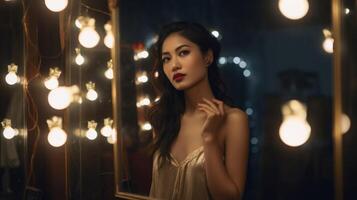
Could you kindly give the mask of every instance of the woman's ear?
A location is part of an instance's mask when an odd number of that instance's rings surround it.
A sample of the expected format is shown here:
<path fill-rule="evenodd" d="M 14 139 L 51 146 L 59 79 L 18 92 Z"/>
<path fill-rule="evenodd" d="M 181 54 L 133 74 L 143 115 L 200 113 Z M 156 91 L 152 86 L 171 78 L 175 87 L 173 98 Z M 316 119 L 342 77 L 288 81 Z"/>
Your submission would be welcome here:
<path fill-rule="evenodd" d="M 213 60 L 213 52 L 210 48 L 205 55 L 205 58 L 204 59 L 207 67 L 212 64 Z"/>

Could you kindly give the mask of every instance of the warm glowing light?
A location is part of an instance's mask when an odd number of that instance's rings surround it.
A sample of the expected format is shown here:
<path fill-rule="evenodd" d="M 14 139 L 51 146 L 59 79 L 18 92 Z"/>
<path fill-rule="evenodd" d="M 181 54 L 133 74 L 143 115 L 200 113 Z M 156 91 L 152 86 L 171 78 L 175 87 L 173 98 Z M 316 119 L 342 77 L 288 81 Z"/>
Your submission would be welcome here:
<path fill-rule="evenodd" d="M 75 20 L 75 24 L 77 28 L 81 29 L 82 28 L 83 20 L 86 19 L 82 16 L 81 16 L 77 17 L 77 19 Z"/>
<path fill-rule="evenodd" d="M 58 87 L 59 84 L 58 79 L 61 73 L 61 72 L 57 67 L 55 68 L 50 68 L 49 76 L 44 82 L 46 88 L 50 90 L 52 90 Z"/>
<path fill-rule="evenodd" d="M 154 76 L 156 78 L 160 77 L 159 76 L 159 72 L 157 71 L 155 71 Z"/>
<path fill-rule="evenodd" d="M 86 132 L 86 137 L 90 140 L 92 140 L 96 139 L 98 134 L 97 133 L 96 129 L 97 123 L 93 120 L 89 121 L 88 122 L 88 130 Z"/>
<path fill-rule="evenodd" d="M 334 39 L 330 37 L 328 38 L 326 38 L 323 43 L 323 49 L 328 53 L 333 53 L 333 47 Z"/>
<path fill-rule="evenodd" d="M 49 126 L 50 131 L 47 138 L 50 145 L 54 146 L 55 147 L 59 147 L 66 143 L 67 138 L 67 134 L 66 133 L 62 128 L 62 118 L 54 116 L 53 118 L 52 116 L 52 120 L 47 120 L 48 128 Z"/>
<path fill-rule="evenodd" d="M 60 110 L 67 108 L 73 100 L 74 95 L 79 92 L 79 88 L 77 86 L 73 86 L 71 87 L 59 87 L 51 91 L 50 92 L 48 96 L 48 101 L 51 107 L 55 109 Z"/>
<path fill-rule="evenodd" d="M 5 77 L 6 82 L 10 85 L 13 85 L 19 82 L 20 80 L 21 79 L 17 76 L 16 72 L 17 73 L 18 66 L 13 63 L 12 62 L 9 66 L 8 64 L 8 73 Z"/>
<path fill-rule="evenodd" d="M 148 51 L 144 50 L 142 51 L 141 51 L 135 54 L 134 56 L 134 60 L 138 61 L 136 60 L 138 60 L 147 58 L 149 55 Z"/>
<path fill-rule="evenodd" d="M 45 4 L 48 9 L 54 12 L 59 12 L 63 10 L 67 7 L 68 3 L 68 0 L 45 0 Z"/>
<path fill-rule="evenodd" d="M 107 68 L 108 68 L 105 72 L 104 74 L 107 79 L 113 79 L 113 67 L 112 60 L 111 60 L 107 62 Z"/>
<path fill-rule="evenodd" d="M 108 22 L 104 27 L 106 31 L 106 35 L 104 39 L 104 42 L 105 46 L 109 47 L 107 48 L 112 48 L 114 45 L 114 36 L 112 31 L 112 27 L 110 23 Z"/>
<path fill-rule="evenodd" d="M 145 122 L 147 123 L 143 124 L 141 128 L 143 128 L 141 129 L 147 131 L 152 129 L 152 127 L 150 123 L 149 122 Z"/>
<path fill-rule="evenodd" d="M 85 18 L 87 19 L 83 20 L 82 28 L 79 34 L 79 41 L 81 45 L 87 48 L 92 48 L 96 46 L 99 42 L 100 38 L 99 34 L 96 32 L 95 27 L 95 19 L 91 18 Z"/>
<path fill-rule="evenodd" d="M 77 57 L 76 55 L 75 61 L 77 65 L 82 65 L 85 61 L 84 57 L 82 56 L 79 48 L 74 49 L 76 50 Z"/>
<path fill-rule="evenodd" d="M 147 97 L 142 98 L 138 103 L 137 101 L 137 107 L 146 106 L 150 105 L 151 102 L 149 98 Z"/>
<path fill-rule="evenodd" d="M 111 118 L 107 118 L 105 119 L 104 120 L 104 125 L 100 132 L 101 132 L 101 134 L 105 137 L 110 137 L 113 133 L 114 131 L 112 127 L 113 121 Z"/>
<path fill-rule="evenodd" d="M 146 83 L 148 80 L 148 75 L 147 77 L 146 73 L 141 74 L 139 77 L 138 75 L 137 82 L 140 83 Z"/>
<path fill-rule="evenodd" d="M 8 139 L 12 139 L 14 136 L 18 135 L 18 133 L 17 129 L 15 129 L 11 127 L 11 120 L 9 119 L 5 119 L 1 122 L 3 129 L 4 127 L 3 134 L 4 138 Z"/>
<path fill-rule="evenodd" d="M 116 134 L 114 133 L 114 129 L 113 132 L 108 138 L 107 136 L 107 142 L 110 144 L 114 144 L 116 141 Z"/>
<path fill-rule="evenodd" d="M 282 106 L 282 113 L 284 118 L 286 118 L 290 116 L 295 116 L 299 117 L 304 120 L 306 119 L 307 115 L 307 109 L 305 105 L 301 102 L 299 100 L 293 99 L 289 101 Z"/>
<path fill-rule="evenodd" d="M 295 20 L 299 19 L 305 16 L 307 13 L 309 9 L 309 4 L 307 0 L 279 0 L 279 9 L 282 14 L 286 17 L 290 19 Z"/>
<path fill-rule="evenodd" d="M 86 98 L 91 101 L 93 101 L 97 99 L 98 95 L 96 91 L 95 90 L 95 83 L 91 82 L 88 82 L 86 85 L 88 91 L 86 95 Z"/>
<path fill-rule="evenodd" d="M 344 114 L 342 114 L 342 123 L 341 121 L 342 132 L 343 134 L 349 131 L 351 124 L 350 117 L 349 119 L 348 115 Z"/>
<path fill-rule="evenodd" d="M 350 12 L 350 9 L 349 8 L 345 8 L 345 13 L 347 16 Z"/>
<path fill-rule="evenodd" d="M 158 98 L 155 98 L 154 102 L 158 102 L 160 99 L 160 97 L 156 97 Z"/>
<path fill-rule="evenodd" d="M 285 119 L 282 124 L 279 130 L 279 135 L 282 141 L 289 146 L 295 147 L 303 144 L 309 139 L 311 131 L 311 128 L 307 121 L 304 120 L 299 117 L 290 116 Z"/>

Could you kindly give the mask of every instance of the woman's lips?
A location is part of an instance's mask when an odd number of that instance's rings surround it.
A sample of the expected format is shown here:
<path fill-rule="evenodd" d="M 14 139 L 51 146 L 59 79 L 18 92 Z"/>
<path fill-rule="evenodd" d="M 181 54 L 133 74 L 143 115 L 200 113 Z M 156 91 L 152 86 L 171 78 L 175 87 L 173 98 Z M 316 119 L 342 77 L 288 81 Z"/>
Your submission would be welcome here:
<path fill-rule="evenodd" d="M 173 81 L 179 82 L 183 80 L 185 75 L 183 74 L 176 74 L 177 75 L 174 75 L 173 79 L 175 80 Z"/>

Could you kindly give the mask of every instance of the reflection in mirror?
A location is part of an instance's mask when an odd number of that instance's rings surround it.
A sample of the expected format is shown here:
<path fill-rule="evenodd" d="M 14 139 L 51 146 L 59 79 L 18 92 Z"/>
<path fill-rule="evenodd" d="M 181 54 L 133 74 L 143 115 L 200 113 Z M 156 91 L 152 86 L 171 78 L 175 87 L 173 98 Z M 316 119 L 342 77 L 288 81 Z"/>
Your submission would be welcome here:
<path fill-rule="evenodd" d="M 0 3 L 0 55 L 1 76 L 0 87 L 0 119 L 1 123 L 0 134 L 0 199 L 22 199 L 25 183 L 27 155 L 27 145 L 26 141 L 27 135 L 25 116 L 24 88 L 24 76 L 25 70 L 23 48 L 24 48 L 23 39 L 23 30 L 21 21 L 22 17 L 22 5 L 18 2 L 6 1 Z"/>
<path fill-rule="evenodd" d="M 339 80 L 341 84 L 340 98 L 341 104 L 340 110 L 341 118 L 342 145 L 343 181 L 343 199 L 353 199 L 357 198 L 356 184 L 355 181 L 357 165 L 356 159 L 356 146 L 357 142 L 356 133 L 357 132 L 356 125 L 357 115 L 356 101 L 357 87 L 356 80 L 357 72 L 356 66 L 357 62 L 356 51 L 357 37 L 356 39 L 357 29 L 357 16 L 356 12 L 357 6 L 357 1 L 349 0 L 342 0 L 341 3 L 343 6 L 341 10 L 341 55 L 340 78 Z"/>
<path fill-rule="evenodd" d="M 120 41 L 120 65 L 114 67 L 118 67 L 119 84 L 116 85 L 123 95 L 119 97 L 121 110 L 117 110 L 120 122 L 116 152 L 117 196 L 127 198 L 131 195 L 149 196 L 152 179 L 153 158 L 149 150 L 152 142 L 154 125 L 149 123 L 147 115 L 149 110 L 160 98 L 160 91 L 156 91 L 152 84 L 158 77 L 153 68 L 155 64 L 155 56 L 154 52 L 159 32 L 163 25 L 176 21 L 189 21 L 198 22 L 206 27 L 221 45 L 222 49 L 218 62 L 219 71 L 227 88 L 227 95 L 231 97 L 233 106 L 245 112 L 249 121 L 249 156 L 246 177 L 244 195 L 244 199 L 329 199 L 333 199 L 332 124 L 332 45 L 331 1 L 316 2 L 300 0 L 294 7 L 285 0 L 256 1 L 178 1 L 166 3 L 159 1 L 144 2 L 122 0 L 119 5 L 120 11 L 120 25 L 119 29 Z M 172 153 L 187 154 L 186 148 L 180 148 L 178 144 L 178 150 Z M 189 145 L 189 140 L 181 140 L 183 145 Z M 172 173 L 167 178 L 175 178 L 178 174 Z M 177 186 L 168 184 L 169 191 Z M 175 151 L 174 146 L 170 146 L 169 151 Z M 171 120 L 170 116 L 161 120 Z M 193 133 L 194 126 L 190 126 Z"/>
<path fill-rule="evenodd" d="M 66 68 L 67 73 L 68 85 L 76 85 L 81 93 L 77 104 L 72 105 L 69 109 L 67 118 L 68 128 L 73 134 L 69 135 L 68 142 L 68 151 L 69 159 L 67 165 L 69 169 L 69 181 L 68 185 L 70 194 L 73 199 L 114 199 L 114 195 L 113 149 L 113 144 L 115 140 L 113 132 L 112 98 L 111 95 L 111 83 L 113 78 L 112 63 L 110 51 L 113 44 L 113 39 L 111 28 L 110 16 L 107 1 L 94 1 L 74 1 L 70 3 L 67 12 L 67 18 L 70 23 L 69 27 L 69 38 L 67 53 L 68 58 Z"/>

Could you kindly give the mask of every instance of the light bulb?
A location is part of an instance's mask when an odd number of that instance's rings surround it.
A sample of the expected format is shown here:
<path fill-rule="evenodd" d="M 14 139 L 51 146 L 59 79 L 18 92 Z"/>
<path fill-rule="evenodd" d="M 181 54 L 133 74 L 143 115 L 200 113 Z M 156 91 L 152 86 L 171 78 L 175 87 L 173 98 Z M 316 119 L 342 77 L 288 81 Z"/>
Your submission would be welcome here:
<path fill-rule="evenodd" d="M 88 90 L 88 91 L 86 95 L 86 98 L 91 101 L 95 101 L 97 99 L 98 95 L 96 91 L 92 89 Z"/>
<path fill-rule="evenodd" d="M 88 91 L 86 95 L 86 98 L 91 101 L 93 101 L 97 99 L 98 95 L 96 91 L 95 90 L 95 83 L 94 83 L 90 81 L 91 82 L 86 83 L 86 86 Z"/>
<path fill-rule="evenodd" d="M 89 128 L 86 133 L 86 137 L 90 140 L 92 140 L 96 139 L 98 134 L 97 135 L 97 131 L 93 128 Z"/>
<path fill-rule="evenodd" d="M 77 28 L 81 29 L 82 28 L 83 20 L 86 19 L 82 16 L 81 16 L 77 17 L 77 19 L 75 20 L 75 24 Z"/>
<path fill-rule="evenodd" d="M 218 38 L 220 35 L 218 31 L 215 30 L 210 33 L 215 37 Z"/>
<path fill-rule="evenodd" d="M 141 129 L 147 131 L 152 129 L 152 127 L 150 123 L 149 122 L 145 122 L 147 123 L 143 124 L 141 128 L 143 128 Z"/>
<path fill-rule="evenodd" d="M 96 32 L 95 27 L 95 20 L 92 18 L 85 18 L 87 19 L 83 20 L 82 28 L 79 34 L 79 41 L 81 45 L 87 48 L 91 48 L 95 47 L 98 43 L 100 39 L 100 37 L 98 33 Z"/>
<path fill-rule="evenodd" d="M 75 59 L 76 64 L 78 65 L 82 65 L 83 64 L 85 60 L 83 56 L 81 54 L 80 48 L 76 48 L 75 50 L 77 55 Z"/>
<path fill-rule="evenodd" d="M 142 75 L 137 78 L 137 79 L 139 83 L 146 83 L 148 80 L 148 76 L 145 74 Z"/>
<path fill-rule="evenodd" d="M 330 37 L 329 37 L 325 39 L 323 43 L 323 49 L 328 53 L 333 53 L 333 47 L 334 39 Z"/>
<path fill-rule="evenodd" d="M 343 113 L 342 116 L 342 120 L 341 124 L 342 132 L 343 134 L 349 131 L 351 124 L 350 118 L 348 117 L 349 116 Z"/>
<path fill-rule="evenodd" d="M 74 94 L 79 92 L 79 88 L 77 86 L 74 86 L 70 87 L 59 87 L 51 91 L 50 92 L 48 96 L 48 101 L 51 107 L 55 109 L 60 110 L 67 108 L 73 100 L 73 96 Z"/>
<path fill-rule="evenodd" d="M 307 0 L 279 0 L 279 9 L 282 14 L 286 17 L 290 19 L 295 20 L 299 19 L 305 16 L 307 13 L 309 9 L 309 4 Z"/>
<path fill-rule="evenodd" d="M 16 134 L 16 130 L 10 127 L 5 127 L 7 128 L 4 128 L 3 132 L 3 136 L 7 139 L 12 139 Z"/>
<path fill-rule="evenodd" d="M 50 145 L 54 146 L 55 147 L 59 147 L 66 143 L 67 137 L 67 135 L 64 130 L 58 127 L 55 127 L 50 130 L 50 131 L 47 138 Z"/>
<path fill-rule="evenodd" d="M 116 133 L 115 135 L 113 130 L 113 133 L 108 137 L 107 138 L 107 142 L 110 144 L 114 144 L 116 141 Z"/>
<path fill-rule="evenodd" d="M 47 79 L 46 79 L 44 83 L 47 89 L 52 90 L 58 87 L 59 83 L 57 78 L 55 77 L 51 77 Z"/>
<path fill-rule="evenodd" d="M 112 59 L 108 61 L 107 64 L 107 68 L 108 68 L 105 72 L 104 74 L 106 78 L 111 79 L 113 79 L 113 66 Z"/>
<path fill-rule="evenodd" d="M 45 0 L 46 7 L 50 10 L 54 12 L 59 12 L 63 10 L 67 7 L 68 3 L 68 0 Z"/>
<path fill-rule="evenodd" d="M 105 46 L 109 47 L 107 48 L 112 48 L 114 45 L 114 36 L 112 32 L 112 27 L 110 23 L 109 22 L 105 24 L 104 27 L 106 31 L 106 35 L 104 39 L 104 42 Z"/>
<path fill-rule="evenodd" d="M 292 116 L 285 118 L 285 119 L 280 127 L 279 131 L 279 135 L 282 141 L 289 146 L 295 147 L 299 146 L 303 144 L 309 139 L 311 131 L 311 127 L 310 126 L 307 122 L 308 121 L 304 120 L 297 116 Z"/>
<path fill-rule="evenodd" d="M 10 72 L 6 75 L 5 79 L 6 81 L 9 85 L 13 85 L 15 84 L 19 81 L 19 77 L 17 76 L 15 72 Z"/>
<path fill-rule="evenodd" d="M 47 89 L 52 90 L 58 87 L 59 84 L 58 79 L 61 73 L 61 71 L 56 67 L 54 68 L 50 68 L 49 76 L 45 81 L 44 83 Z"/>
<path fill-rule="evenodd" d="M 104 74 L 107 79 L 113 79 L 113 69 L 110 68 L 106 70 Z"/>
<path fill-rule="evenodd" d="M 108 137 L 112 135 L 113 129 L 109 126 L 108 125 L 104 126 L 101 130 L 101 134 L 106 137 Z"/>
<path fill-rule="evenodd" d="M 62 118 L 55 116 L 53 116 L 51 120 L 47 120 L 48 128 L 49 126 L 50 131 L 47 138 L 49 143 L 53 146 L 55 147 L 59 147 L 63 145 L 66 141 L 67 140 L 67 136 L 66 132 L 62 129 Z"/>
<path fill-rule="evenodd" d="M 102 131 L 100 131 L 103 136 L 108 137 L 112 135 L 114 130 L 113 129 L 112 127 L 113 121 L 111 118 L 105 118 L 104 121 L 104 125 L 101 130 Z"/>

